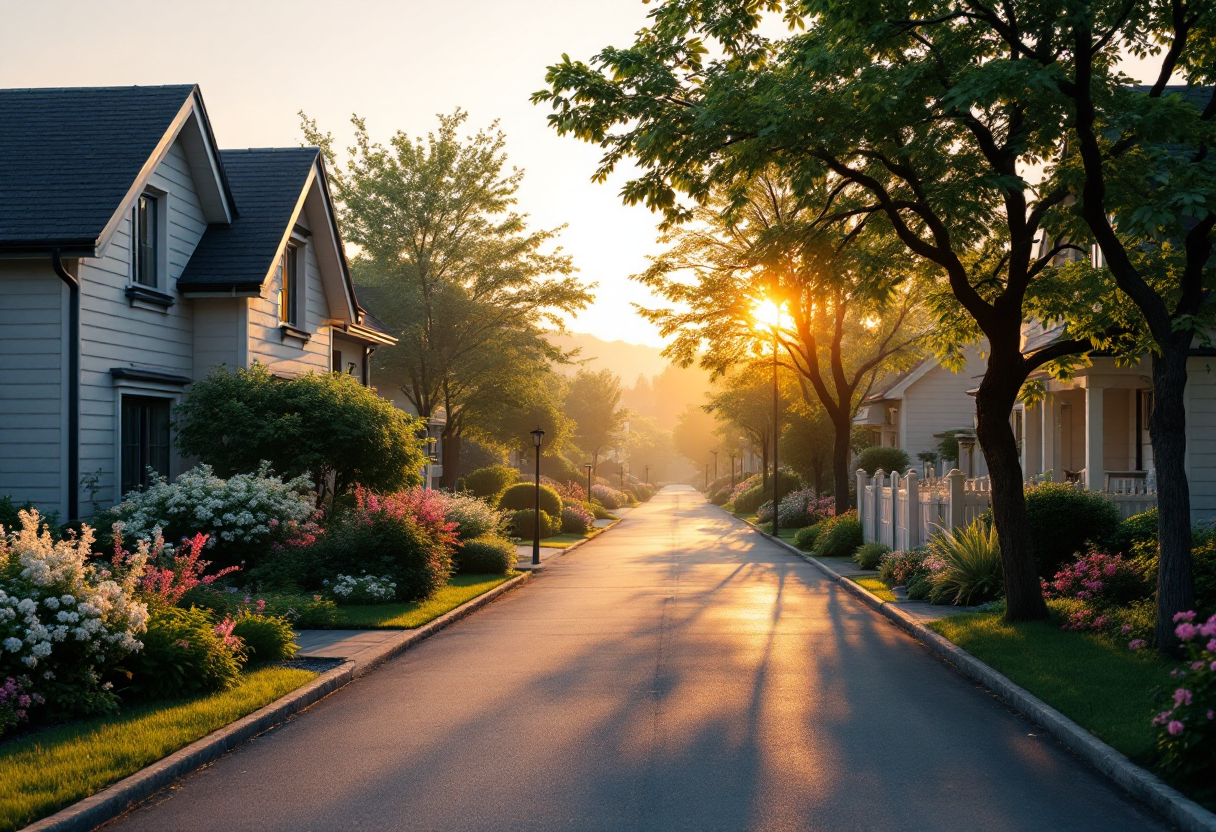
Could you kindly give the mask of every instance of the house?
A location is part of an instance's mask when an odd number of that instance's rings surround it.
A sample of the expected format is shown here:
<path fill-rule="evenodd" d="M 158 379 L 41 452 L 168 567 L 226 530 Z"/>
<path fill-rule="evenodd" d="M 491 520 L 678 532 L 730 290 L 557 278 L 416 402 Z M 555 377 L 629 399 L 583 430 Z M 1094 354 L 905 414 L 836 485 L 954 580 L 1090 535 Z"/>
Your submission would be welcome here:
<path fill-rule="evenodd" d="M 198 86 L 0 90 L 0 493 L 72 517 L 147 483 L 150 473 L 173 477 L 188 464 L 175 454 L 170 441 L 170 408 L 193 382 L 219 366 L 248 367 L 259 361 L 280 377 L 315 371 L 346 371 L 368 385 L 370 351 L 396 341 L 360 308 L 350 276 L 320 153 L 316 148 L 218 149 Z"/>
<path fill-rule="evenodd" d="M 985 360 L 979 348 L 969 346 L 964 353 L 966 364 L 961 372 L 952 372 L 934 358 L 925 358 L 905 371 L 891 375 L 880 383 L 863 401 L 854 419 L 854 425 L 864 429 L 869 435 L 873 445 L 903 449 L 914 462 L 919 453 L 936 452 L 944 431 L 974 430 L 975 401 L 968 392 L 976 387 L 985 370 Z"/>

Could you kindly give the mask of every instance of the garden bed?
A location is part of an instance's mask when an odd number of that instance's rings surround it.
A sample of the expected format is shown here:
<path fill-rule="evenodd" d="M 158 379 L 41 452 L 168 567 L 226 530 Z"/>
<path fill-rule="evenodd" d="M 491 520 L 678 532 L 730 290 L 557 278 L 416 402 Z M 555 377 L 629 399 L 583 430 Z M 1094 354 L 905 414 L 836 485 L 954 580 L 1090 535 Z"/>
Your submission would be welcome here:
<path fill-rule="evenodd" d="M 1129 651 L 1125 645 L 1102 635 L 1062 629 L 1057 621 L 1006 623 L 1000 610 L 955 615 L 926 623 L 930 628 L 1006 676 L 1136 762 L 1147 765 L 1153 762 L 1157 731 L 1151 726 L 1153 690 L 1169 685 L 1171 664 L 1159 658 L 1153 650 Z"/>
<path fill-rule="evenodd" d="M 339 605 L 338 617 L 332 629 L 413 629 L 421 626 L 504 583 L 518 573 L 513 572 L 507 575 L 458 575 L 453 577 L 448 584 L 442 587 L 429 599 L 419 602 L 398 602 L 362 605 Z"/>
<path fill-rule="evenodd" d="M 596 536 L 608 527 L 594 529 L 585 534 L 564 533 L 541 539 L 540 544 L 542 548 L 555 548 L 564 549 Z M 517 545 L 526 546 L 531 546 L 533 541 L 520 539 Z"/>
<path fill-rule="evenodd" d="M 316 672 L 292 667 L 270 667 L 246 672 L 236 686 L 228 691 L 192 698 L 129 708 L 115 716 L 89 719 L 47 729 L 5 741 L 0 747 L 0 831 L 15 830 L 84 798 L 276 700 L 316 678 Z"/>
<path fill-rule="evenodd" d="M 845 576 L 862 587 L 881 600 L 886 602 L 895 603 L 899 600 L 895 594 L 877 577 L 872 574 L 868 575 Z"/>

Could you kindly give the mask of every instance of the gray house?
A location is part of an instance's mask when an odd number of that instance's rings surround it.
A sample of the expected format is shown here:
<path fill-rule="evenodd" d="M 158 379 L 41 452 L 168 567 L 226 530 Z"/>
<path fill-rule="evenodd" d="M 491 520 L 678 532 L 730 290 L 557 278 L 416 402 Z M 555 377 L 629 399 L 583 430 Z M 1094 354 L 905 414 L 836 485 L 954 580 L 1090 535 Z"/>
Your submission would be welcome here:
<path fill-rule="evenodd" d="M 248 367 L 259 361 L 280 377 L 315 371 L 349 372 L 368 385 L 370 351 L 395 341 L 359 307 L 340 238 L 320 153 L 316 148 L 218 150 L 198 87 L 183 86 L 0 90 L 0 494 L 75 518 L 91 497 L 104 504 L 147 482 L 150 470 L 171 478 L 185 466 L 170 442 L 169 412 L 191 383 L 219 366 Z"/>

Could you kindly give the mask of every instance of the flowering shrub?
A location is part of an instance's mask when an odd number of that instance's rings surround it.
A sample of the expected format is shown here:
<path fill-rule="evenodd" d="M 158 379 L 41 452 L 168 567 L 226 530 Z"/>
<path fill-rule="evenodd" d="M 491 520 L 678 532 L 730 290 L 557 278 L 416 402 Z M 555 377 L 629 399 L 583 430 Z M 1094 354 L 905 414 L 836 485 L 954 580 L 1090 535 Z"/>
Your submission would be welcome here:
<path fill-rule="evenodd" d="M 496 509 L 486 500 L 466 494 L 448 494 L 433 491 L 429 494 L 438 494 L 443 504 L 444 518 L 455 525 L 454 531 L 460 540 L 467 540 L 498 532 L 504 521 L 504 513 Z"/>
<path fill-rule="evenodd" d="M 780 526 L 786 528 L 798 528 L 809 526 L 835 515 L 835 503 L 833 498 L 820 498 L 813 488 L 804 488 L 784 496 L 781 500 L 778 513 Z"/>
<path fill-rule="evenodd" d="M 40 517 L 36 511 L 21 511 L 19 517 L 23 528 L 6 539 L 0 529 L 0 677 L 27 675 L 33 683 L 28 693 L 45 697 L 50 708 L 61 713 L 91 713 L 111 709 L 116 699 L 102 676 L 105 671 L 143 646 L 138 637 L 146 630 L 148 607 L 134 598 L 148 557 L 147 543 L 106 568 L 88 561 L 95 533 L 85 524 L 79 537 L 55 541 L 45 528 L 40 529 Z"/>
<path fill-rule="evenodd" d="M 159 527 L 171 540 L 200 534 L 208 535 L 208 547 L 246 544 L 260 546 L 285 539 L 314 514 L 314 497 L 309 479 L 305 476 L 286 481 L 271 475 L 265 462 L 256 473 L 235 475 L 225 480 L 213 474 L 209 465 L 201 465 L 181 475 L 172 484 L 161 478 L 145 490 L 128 493 L 123 502 L 110 509 L 114 519 L 122 523 L 127 535 L 150 541 Z"/>
<path fill-rule="evenodd" d="M 375 577 L 365 573 L 360 576 L 340 575 L 332 582 L 326 581 L 329 590 L 338 601 L 351 604 L 372 604 L 393 601 L 396 596 L 396 584 L 389 576 Z"/>
<path fill-rule="evenodd" d="M 772 500 L 768 500 L 761 504 L 756 510 L 757 520 L 762 523 L 768 523 L 772 521 L 774 513 Z"/>
<path fill-rule="evenodd" d="M 594 525 L 594 515 L 578 503 L 570 503 L 563 507 L 561 519 L 563 533 L 576 534 L 586 534 Z"/>
<path fill-rule="evenodd" d="M 597 501 L 605 508 L 610 510 L 619 508 L 628 503 L 628 498 L 621 492 L 609 486 L 598 484 L 592 486 L 592 498 Z"/>
<path fill-rule="evenodd" d="M 144 573 L 139 582 L 139 594 L 147 601 L 160 606 L 175 606 L 190 589 L 203 585 L 210 585 L 223 576 L 239 570 L 236 566 L 227 567 L 209 576 L 203 574 L 210 562 L 199 557 L 207 541 L 206 535 L 198 534 L 191 539 L 183 540 L 177 551 L 165 544 L 159 529 L 154 529 L 152 540 L 138 540 L 136 557 L 123 548 L 122 523 L 115 523 L 113 528 L 114 548 L 112 562 L 118 570 L 134 559 L 144 563 Z M 156 564 L 167 561 L 163 567 Z"/>
<path fill-rule="evenodd" d="M 1158 730 L 1158 747 L 1163 771 L 1182 786 L 1195 789 L 1199 800 L 1216 798 L 1216 614 L 1201 624 L 1196 624 L 1196 614 L 1192 611 L 1175 614 L 1175 634 L 1186 648 L 1190 658 L 1183 666 L 1171 672 L 1179 687 L 1168 694 L 1165 708 L 1153 718 L 1152 723 Z"/>
<path fill-rule="evenodd" d="M 9 676 L 0 685 L 0 737 L 4 734 L 6 729 L 28 719 L 28 711 L 32 706 L 44 704 L 44 698 L 39 694 L 26 692 L 30 685 L 30 681 L 27 676 L 13 677 Z"/>
<path fill-rule="evenodd" d="M 585 502 L 587 498 L 585 487 L 573 481 L 568 481 L 564 483 L 559 482 L 542 475 L 541 479 L 542 485 L 547 485 L 555 490 L 562 499 L 563 503 L 570 502 Z"/>
<path fill-rule="evenodd" d="M 144 700 L 177 697 L 224 690 L 235 684 L 246 656 L 241 639 L 234 634 L 235 620 L 226 616 L 217 621 L 211 610 L 197 607 L 188 608 L 165 607 L 155 608 L 148 622 L 144 649 L 131 660 L 131 693 Z"/>
<path fill-rule="evenodd" d="M 1116 624 L 1126 628 L 1124 634 L 1132 633 L 1132 625 L 1125 623 L 1121 608 L 1130 607 L 1133 603 L 1147 598 L 1151 595 L 1152 587 L 1138 566 L 1120 555 L 1109 555 L 1096 551 L 1091 551 L 1074 562 L 1061 568 L 1050 582 L 1042 581 L 1045 597 L 1071 602 L 1066 605 L 1064 629 L 1105 631 L 1112 630 Z"/>
<path fill-rule="evenodd" d="M 896 551 L 886 554 L 880 561 L 878 567 L 879 577 L 888 587 L 903 586 L 908 586 L 912 578 L 919 573 L 927 573 L 924 562 L 928 552 L 924 549 L 915 549 L 907 552 Z"/>

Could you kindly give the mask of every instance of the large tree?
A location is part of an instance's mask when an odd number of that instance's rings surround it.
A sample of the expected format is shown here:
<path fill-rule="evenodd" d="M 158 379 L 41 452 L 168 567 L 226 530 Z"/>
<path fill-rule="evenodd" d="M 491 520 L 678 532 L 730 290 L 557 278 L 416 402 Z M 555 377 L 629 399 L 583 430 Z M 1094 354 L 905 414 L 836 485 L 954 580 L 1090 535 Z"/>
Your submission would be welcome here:
<path fill-rule="evenodd" d="M 757 333 L 754 308 L 759 302 L 780 303 L 786 314 L 777 330 L 783 364 L 793 370 L 807 405 L 822 407 L 833 427 L 835 439 L 832 467 L 837 512 L 848 510 L 849 445 L 854 415 L 877 377 L 914 359 L 927 328 L 918 293 L 912 290 L 916 265 L 882 220 L 855 220 L 845 227 L 824 226 L 817 221 L 829 207 L 829 196 L 819 184 L 797 192 L 772 168 L 730 187 L 718 187 L 706 204 L 692 208 L 690 220 L 664 236 L 671 247 L 638 279 L 675 306 L 642 311 L 671 340 L 664 353 L 683 365 L 695 362 L 719 375 L 755 355 L 757 346 L 772 344 L 768 333 Z"/>
<path fill-rule="evenodd" d="M 620 406 L 622 391 L 619 378 L 609 370 L 592 371 L 581 368 L 568 385 L 565 397 L 565 414 L 575 422 L 574 439 L 577 446 L 591 457 L 593 472 L 597 474 L 599 457 L 618 437 L 628 414 Z"/>
<path fill-rule="evenodd" d="M 692 211 L 678 199 L 681 192 L 695 204 L 708 202 L 715 188 L 778 165 L 799 189 L 824 181 L 835 204 L 820 222 L 845 224 L 859 217 L 882 216 L 908 250 L 936 268 L 940 287 L 942 353 L 956 361 L 961 344 L 983 338 L 989 363 L 976 395 L 978 438 L 988 460 L 1010 621 L 1047 617 L 1029 537 L 1019 453 L 1008 416 L 1029 374 L 1091 347 L 1091 340 L 1065 337 L 1023 354 L 1022 334 L 1036 280 L 1069 243 L 1061 242 L 1040 253 L 1036 243 L 1048 213 L 1064 206 L 1067 189 L 1031 190 L 1021 172 L 1057 152 L 1065 137 L 1064 103 L 1042 70 L 1013 60 L 1000 38 L 958 26 L 941 26 L 937 38 L 927 38 L 908 15 L 956 15 L 952 3 L 923 3 L 753 0 L 729 4 L 684 0 L 667 0 L 651 12 L 652 23 L 629 49 L 604 49 L 588 64 L 565 58 L 548 73 L 549 88 L 534 96 L 553 105 L 552 125 L 559 131 L 598 143 L 606 150 L 597 176 L 602 179 L 628 156 L 641 172 L 623 188 L 624 200 L 664 212 L 668 224 L 686 220 Z M 774 44 L 757 33 L 764 10 L 781 11 L 799 32 Z M 707 40 L 722 57 L 707 60 Z"/>
<path fill-rule="evenodd" d="M 344 239 L 360 248 L 351 266 L 357 280 L 371 289 L 365 296 L 377 315 L 399 339 L 399 344 L 376 351 L 376 369 L 381 379 L 399 385 L 409 401 L 424 419 L 445 408 L 443 485 L 452 486 L 459 468 L 460 433 L 469 427 L 468 409 L 505 376 L 521 376 L 523 370 L 566 357 L 546 339 L 543 325 L 561 326 L 561 315 L 584 308 L 592 296 L 574 276 L 570 259 L 552 246 L 558 231 L 528 231 L 524 217 L 511 209 L 524 172 L 506 167 L 505 138 L 495 125 L 463 139 L 457 134 L 467 115 L 460 111 L 439 118 L 439 128 L 424 139 L 397 132 L 385 146 L 372 140 L 362 119 L 354 117 L 355 142 L 339 165 L 332 137 L 305 116 L 303 125 L 306 141 L 321 147 L 330 164 Z"/>

